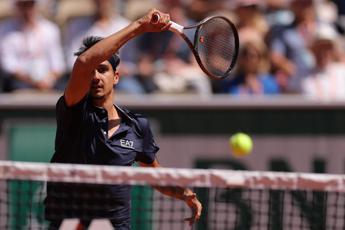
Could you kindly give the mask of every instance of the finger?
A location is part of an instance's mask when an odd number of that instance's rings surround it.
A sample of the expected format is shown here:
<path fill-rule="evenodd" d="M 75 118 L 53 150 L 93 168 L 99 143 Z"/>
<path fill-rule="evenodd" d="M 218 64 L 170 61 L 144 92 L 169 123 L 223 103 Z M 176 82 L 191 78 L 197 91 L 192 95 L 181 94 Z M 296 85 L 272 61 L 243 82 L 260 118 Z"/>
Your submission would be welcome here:
<path fill-rule="evenodd" d="M 200 204 L 197 209 L 197 215 L 200 217 L 201 216 L 202 208 L 201 204 Z"/>
<path fill-rule="evenodd" d="M 195 209 L 193 213 L 193 217 L 196 221 L 197 220 L 200 218 L 201 214 L 201 209 L 197 209 L 196 210 Z"/>
<path fill-rule="evenodd" d="M 172 23 L 168 23 L 168 24 L 162 27 L 161 29 L 162 31 L 169 30 L 170 27 Z"/>
<path fill-rule="evenodd" d="M 194 199 L 195 197 L 196 199 L 196 193 L 192 193 L 187 195 L 186 195 L 185 199 L 186 201 L 190 201 Z"/>
<path fill-rule="evenodd" d="M 196 193 L 193 193 L 189 195 L 188 198 L 188 199 L 192 199 L 196 198 Z"/>
<path fill-rule="evenodd" d="M 191 218 L 185 218 L 184 220 L 189 223 L 189 226 L 192 226 L 193 225 L 195 221 L 193 217 L 189 217 Z"/>
<path fill-rule="evenodd" d="M 198 214 L 194 213 L 192 217 L 186 218 L 184 220 L 189 222 L 190 225 L 192 225 L 197 221 L 200 219 L 200 214 Z"/>
<path fill-rule="evenodd" d="M 151 17 L 151 23 L 154 24 L 158 24 L 158 23 L 161 19 L 161 17 L 159 13 L 158 12 L 154 12 Z"/>
<path fill-rule="evenodd" d="M 170 15 L 169 14 L 165 14 L 164 20 L 163 23 L 168 24 L 170 21 Z"/>

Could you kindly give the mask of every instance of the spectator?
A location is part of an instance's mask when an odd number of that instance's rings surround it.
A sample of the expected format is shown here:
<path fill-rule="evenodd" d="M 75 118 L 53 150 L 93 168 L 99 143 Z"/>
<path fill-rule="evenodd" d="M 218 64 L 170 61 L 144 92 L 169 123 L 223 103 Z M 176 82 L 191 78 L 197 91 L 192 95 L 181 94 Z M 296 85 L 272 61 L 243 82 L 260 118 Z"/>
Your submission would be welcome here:
<path fill-rule="evenodd" d="M 265 37 L 269 29 L 268 24 L 265 17 L 262 12 L 263 4 L 261 0 L 236 0 L 235 11 L 238 17 L 238 27 L 240 40 L 242 43 L 247 41 L 255 36 L 258 39 Z"/>
<path fill-rule="evenodd" d="M 315 67 L 312 72 L 308 77 L 303 80 L 302 85 L 303 93 L 309 97 L 319 99 L 330 100 L 345 99 L 345 74 L 345 65 L 343 62 L 339 62 L 337 53 L 338 45 L 337 47 L 338 36 L 336 32 L 330 27 L 325 25 L 318 29 L 318 33 L 311 45 L 311 49 L 315 57 L 316 63 Z"/>
<path fill-rule="evenodd" d="M 208 79 L 198 66 L 194 64 L 194 57 L 187 45 L 180 37 L 170 31 L 158 33 L 146 33 L 140 37 L 138 42 L 141 51 L 139 55 L 137 72 L 135 76 L 143 88 L 151 87 L 150 92 L 171 93 L 185 93 L 212 94 L 210 83 Z M 160 9 L 170 14 L 172 20 L 182 25 L 189 25 L 195 23 L 186 16 L 182 1 L 166 0 L 162 0 Z M 186 30 L 187 34 L 189 32 L 193 33 L 194 31 Z M 153 74 L 150 76 L 147 74 L 149 73 Z M 150 83 L 147 85 L 143 84 Z M 147 60 L 152 60 L 151 62 Z"/>
<path fill-rule="evenodd" d="M 293 20 L 293 16 L 292 12 L 288 9 L 288 1 L 290 0 L 266 0 L 265 13 L 264 12 L 267 21 L 270 27 L 272 27 L 282 25 L 287 25 L 291 24 Z"/>
<path fill-rule="evenodd" d="M 192 0 L 188 1 L 182 1 L 186 3 L 185 7 L 187 11 L 187 15 L 191 18 L 197 21 L 199 21 L 203 19 L 213 13 L 224 9 L 225 7 L 226 9 L 227 2 L 231 2 L 232 1 L 220 0 Z"/>
<path fill-rule="evenodd" d="M 0 59 L 2 68 L 8 75 L 8 79 L 7 90 L 31 89 L 48 90 L 52 90 L 65 69 L 65 65 L 60 40 L 60 33 L 57 26 L 39 15 L 37 9 L 37 0 L 15 0 L 16 16 L 2 23 L 0 30 L 1 39 L 0 50 Z"/>
<path fill-rule="evenodd" d="M 64 33 L 65 53 L 66 51 L 68 67 L 70 71 L 76 58 L 74 54 L 80 46 L 84 38 L 91 35 L 96 36 L 104 37 L 109 35 L 123 28 L 129 24 L 129 21 L 118 14 L 114 13 L 114 9 L 113 0 L 93 0 L 95 7 L 95 13 L 92 15 L 81 17 L 71 18 L 67 24 Z"/>
<path fill-rule="evenodd" d="M 345 9 L 345 2 L 337 0 L 338 1 L 332 0 L 315 0 L 317 4 L 316 8 L 318 13 L 318 17 L 322 22 L 331 24 L 335 26 L 340 33 L 344 35 L 345 33 L 345 15 L 344 17 Z"/>
<path fill-rule="evenodd" d="M 343 1 L 336 0 L 332 0 L 333 3 L 337 5 L 338 10 L 338 14 L 341 15 L 345 15 L 345 2 Z"/>
<path fill-rule="evenodd" d="M 154 60 L 162 58 L 167 53 L 173 52 L 178 58 L 188 61 L 190 56 L 190 51 L 188 47 L 182 39 L 171 32 L 167 31 L 159 34 L 153 33 L 148 33 L 141 36 L 140 41 L 140 46 L 141 52 L 146 54 L 150 54 Z M 185 10 L 182 5 L 180 0 L 176 1 L 172 0 L 162 0 L 159 8 L 171 15 L 171 19 L 176 22 L 182 25 L 187 25 L 195 23 L 187 17 L 185 13 Z M 187 34 L 191 30 L 186 30 Z"/>
<path fill-rule="evenodd" d="M 156 52 L 156 57 L 159 58 L 157 67 L 158 73 L 154 75 L 154 80 L 160 92 L 167 93 L 196 93 L 202 95 L 210 95 L 212 92 L 210 81 L 200 69 L 195 60 L 190 50 L 184 41 L 178 36 L 171 32 L 167 32 L 165 33 L 161 33 L 161 37 L 156 37 L 155 42 Z M 162 4 L 173 20 L 182 25 L 194 24 L 189 18 L 187 18 L 183 7 L 182 6 L 181 1 L 163 0 Z M 186 33 L 190 32 L 194 32 L 186 29 Z M 148 40 L 146 37 L 146 43 Z M 187 36 L 193 35 L 191 34 Z"/>
<path fill-rule="evenodd" d="M 294 22 L 291 25 L 275 27 L 271 29 L 269 39 L 271 54 L 270 53 L 271 60 L 276 71 L 275 75 L 281 88 L 285 92 L 292 92 L 296 93 L 301 91 L 301 80 L 309 74 L 314 64 L 312 55 L 308 48 L 308 44 L 310 44 L 317 29 L 317 23 L 316 14 L 313 3 L 313 0 L 292 0 L 291 4 L 291 8 L 295 18 Z"/>
<path fill-rule="evenodd" d="M 155 71 L 154 72 L 154 67 L 152 63 L 153 61 L 151 56 L 149 55 L 142 55 L 139 60 L 138 65 L 137 72 L 134 76 L 138 81 L 144 91 L 144 93 L 152 93 L 157 91 L 158 87 L 154 81 L 152 76 L 154 75 Z"/>
<path fill-rule="evenodd" d="M 129 24 L 129 21 L 114 10 L 116 7 L 113 0 L 93 0 L 95 7 L 95 11 L 93 15 L 75 18 L 70 20 L 66 27 L 65 34 L 66 51 L 69 69 L 70 71 L 76 58 L 73 54 L 78 48 L 80 46 L 83 39 L 88 36 L 96 36 L 105 37 L 115 32 L 120 30 Z M 135 65 L 139 57 L 137 50 L 137 38 L 127 43 L 120 51 L 120 56 L 122 61 L 122 65 L 119 70 L 121 76 L 117 89 L 119 92 L 135 94 L 141 94 L 146 92 L 140 81 L 136 78 L 144 75 L 137 74 L 137 69 Z"/>
<path fill-rule="evenodd" d="M 241 48 L 234 78 L 230 84 L 228 91 L 230 94 L 237 95 L 258 95 L 279 94 L 279 88 L 277 83 L 274 77 L 269 72 L 269 64 L 268 51 L 266 46 L 263 40 L 252 39 L 252 40 L 242 44 Z"/>
<path fill-rule="evenodd" d="M 211 86 L 210 82 L 207 76 L 203 73 L 198 65 L 195 60 L 192 54 L 190 56 L 190 62 L 185 62 L 177 57 L 173 54 L 169 55 L 165 55 L 161 62 L 161 70 L 154 77 L 155 82 L 161 92 L 166 93 L 193 93 L 198 94 L 202 96 L 206 96 L 212 94 Z"/>

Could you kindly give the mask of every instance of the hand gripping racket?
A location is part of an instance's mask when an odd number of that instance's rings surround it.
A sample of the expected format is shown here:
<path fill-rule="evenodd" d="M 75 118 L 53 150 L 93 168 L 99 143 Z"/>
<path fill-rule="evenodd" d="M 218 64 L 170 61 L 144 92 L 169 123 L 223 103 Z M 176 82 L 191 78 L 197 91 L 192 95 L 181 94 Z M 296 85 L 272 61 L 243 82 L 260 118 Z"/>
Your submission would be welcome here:
<path fill-rule="evenodd" d="M 236 27 L 234 25 L 230 20 L 222 16 L 212 16 L 207 18 L 194 25 L 184 27 L 170 20 L 171 25 L 169 30 L 180 35 L 186 42 L 193 53 L 198 64 L 205 74 L 214 79 L 223 79 L 229 76 L 236 62 L 239 49 L 239 39 Z M 193 42 L 187 36 L 185 31 L 191 29 L 195 29 Z M 158 23 L 160 16 L 158 13 L 154 13 L 152 17 L 152 23 Z"/>

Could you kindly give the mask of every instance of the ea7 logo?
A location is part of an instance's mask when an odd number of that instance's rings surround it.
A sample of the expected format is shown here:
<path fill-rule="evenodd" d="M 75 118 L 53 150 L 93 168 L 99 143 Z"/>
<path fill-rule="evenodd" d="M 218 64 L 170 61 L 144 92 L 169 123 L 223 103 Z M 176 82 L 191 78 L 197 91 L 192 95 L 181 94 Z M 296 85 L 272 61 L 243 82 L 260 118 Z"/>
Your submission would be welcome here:
<path fill-rule="evenodd" d="M 134 147 L 134 142 L 130 140 L 122 139 L 120 141 L 120 145 L 123 147 L 127 148 L 134 149 L 133 145 Z"/>

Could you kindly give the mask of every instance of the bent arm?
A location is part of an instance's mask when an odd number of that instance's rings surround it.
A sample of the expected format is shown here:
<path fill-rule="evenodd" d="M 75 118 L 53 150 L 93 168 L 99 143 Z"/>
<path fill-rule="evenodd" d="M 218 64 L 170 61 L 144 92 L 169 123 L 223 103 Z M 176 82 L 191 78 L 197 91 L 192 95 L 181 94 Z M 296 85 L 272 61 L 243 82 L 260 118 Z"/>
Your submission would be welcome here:
<path fill-rule="evenodd" d="M 154 188 L 163 194 L 171 197 L 179 199 L 185 201 L 191 196 L 195 195 L 195 193 L 190 190 L 190 189 L 177 186 L 153 186 Z M 139 162 L 140 166 L 145 167 L 161 167 L 158 161 L 156 160 L 154 160 L 154 162 L 150 164 L 146 164 L 141 162 Z"/>
<path fill-rule="evenodd" d="M 140 19 L 131 23 L 131 24 L 119 31 L 105 38 L 90 48 L 78 57 L 74 64 L 71 77 L 65 90 L 65 99 L 68 106 L 75 105 L 85 96 L 89 90 L 93 76 L 93 72 L 101 62 L 107 60 L 123 46 L 129 40 L 145 32 L 159 32 L 168 29 L 169 24 L 162 22 L 155 24 L 151 23 L 152 15 L 158 10 L 152 10 L 146 15 Z M 165 15 L 164 19 L 170 16 L 163 14 Z"/>
<path fill-rule="evenodd" d="M 65 92 L 65 99 L 68 106 L 71 106 L 77 103 L 86 95 L 89 90 L 93 76 L 93 72 L 97 67 L 100 63 L 110 58 L 110 56 L 118 51 L 120 47 L 124 45 L 127 41 L 141 33 L 140 26 L 139 22 L 134 22 L 120 31 L 104 39 L 97 43 L 84 53 L 79 56 L 76 60 L 73 67 L 71 77 L 67 85 Z"/>

